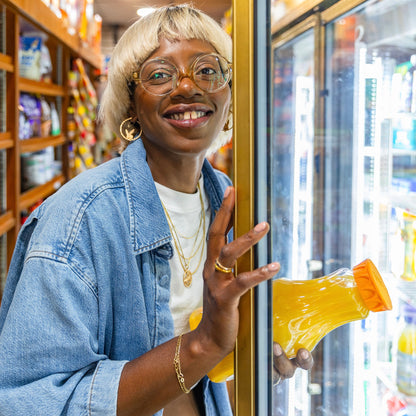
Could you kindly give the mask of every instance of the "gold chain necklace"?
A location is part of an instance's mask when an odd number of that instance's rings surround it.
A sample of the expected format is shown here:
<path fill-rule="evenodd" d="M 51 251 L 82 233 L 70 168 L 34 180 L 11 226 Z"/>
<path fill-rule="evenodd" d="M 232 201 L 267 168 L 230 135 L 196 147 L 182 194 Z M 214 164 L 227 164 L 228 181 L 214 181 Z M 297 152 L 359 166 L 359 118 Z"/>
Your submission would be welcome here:
<path fill-rule="evenodd" d="M 176 235 L 183 239 L 190 240 L 194 238 L 195 240 L 199 234 L 200 233 L 203 219 L 206 216 L 200 215 L 200 218 L 198 227 L 194 234 L 190 236 L 185 236 L 183 235 L 175 228 Z M 198 184 L 198 188 L 199 190 L 199 186 Z M 192 255 L 191 257 L 193 257 Z M 194 250 L 194 247 L 193 248 Z"/>
<path fill-rule="evenodd" d="M 198 227 L 197 233 L 195 233 L 195 239 L 190 256 L 186 257 L 181 244 L 180 243 L 179 235 L 165 206 L 162 201 L 162 205 L 167 218 L 172 237 L 183 272 L 183 283 L 185 287 L 190 287 L 192 282 L 193 275 L 199 268 L 204 254 L 206 234 L 205 211 L 204 203 L 200 187 L 198 182 L 197 186 L 199 193 L 201 208 L 201 213 L 202 219 Z M 200 252 L 198 263 L 194 271 L 190 271 L 190 261 L 196 255 L 199 250 Z M 203 231 L 202 238 L 201 240 L 197 238 L 200 234 L 201 222 Z"/>

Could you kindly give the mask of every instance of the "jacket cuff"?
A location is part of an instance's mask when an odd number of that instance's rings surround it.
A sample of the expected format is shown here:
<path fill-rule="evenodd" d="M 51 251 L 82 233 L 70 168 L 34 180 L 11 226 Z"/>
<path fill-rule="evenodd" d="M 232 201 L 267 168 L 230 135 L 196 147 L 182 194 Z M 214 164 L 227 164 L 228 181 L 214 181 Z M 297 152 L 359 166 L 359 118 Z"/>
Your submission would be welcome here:
<path fill-rule="evenodd" d="M 99 362 L 93 375 L 90 391 L 88 407 L 88 416 L 113 416 L 117 414 L 117 401 L 119 385 L 122 370 L 128 361 L 116 361 L 107 359 Z"/>

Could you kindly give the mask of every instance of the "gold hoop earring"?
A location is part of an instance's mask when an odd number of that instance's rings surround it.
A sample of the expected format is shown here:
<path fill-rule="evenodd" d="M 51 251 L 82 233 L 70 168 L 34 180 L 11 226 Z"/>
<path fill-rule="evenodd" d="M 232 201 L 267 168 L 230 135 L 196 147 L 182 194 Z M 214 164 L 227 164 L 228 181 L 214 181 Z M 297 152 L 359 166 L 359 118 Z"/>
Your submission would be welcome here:
<path fill-rule="evenodd" d="M 140 127 L 140 131 L 138 135 L 135 135 L 136 128 L 137 126 L 136 121 L 130 121 L 134 119 L 133 118 L 133 117 L 129 117 L 122 121 L 119 128 L 121 136 L 127 141 L 131 142 L 135 140 L 140 137 L 142 133 L 142 129 Z"/>

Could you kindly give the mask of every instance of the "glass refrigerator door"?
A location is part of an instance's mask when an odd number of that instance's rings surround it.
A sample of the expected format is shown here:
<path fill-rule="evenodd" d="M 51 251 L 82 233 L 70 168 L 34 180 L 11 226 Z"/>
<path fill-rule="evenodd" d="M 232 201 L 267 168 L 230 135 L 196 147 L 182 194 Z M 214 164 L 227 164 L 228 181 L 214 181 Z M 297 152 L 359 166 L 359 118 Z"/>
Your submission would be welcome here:
<path fill-rule="evenodd" d="M 270 192 L 271 232 L 271 245 L 272 259 L 280 261 L 281 267 L 277 278 L 306 279 L 310 277 L 308 266 L 312 259 L 314 193 L 314 123 L 315 71 L 314 65 L 315 45 L 314 23 L 312 20 L 300 33 L 294 32 L 293 38 L 273 45 L 273 71 L 272 84 L 273 90 L 272 131 L 270 168 L 271 186 Z M 299 393 L 306 390 L 308 382 L 308 372 L 297 372 L 296 376 L 290 381 L 277 386 L 273 391 L 273 415 L 297 416 L 310 415 L 310 403 L 309 396 Z"/>
<path fill-rule="evenodd" d="M 396 377 L 399 371 L 411 386 L 416 382 L 416 335 L 408 335 L 411 346 L 406 352 L 406 369 L 398 370 L 397 361 L 399 345 L 398 318 L 404 303 L 416 303 L 415 246 L 416 136 L 416 28 L 414 21 L 416 2 L 409 0 L 367 1 L 349 12 L 339 13 L 340 7 L 324 12 L 321 17 L 327 22 L 325 29 L 325 150 L 325 210 L 324 271 L 329 273 L 334 265 L 351 267 L 369 256 L 377 266 L 388 288 L 393 301 L 393 311 L 373 314 L 364 321 L 350 325 L 349 342 L 340 347 L 345 355 L 346 370 L 349 377 L 348 398 L 348 409 L 337 414 L 360 416 L 390 416 L 415 414 L 414 396 L 405 394 L 397 388 Z M 329 338 L 324 341 L 330 355 L 332 351 Z"/>

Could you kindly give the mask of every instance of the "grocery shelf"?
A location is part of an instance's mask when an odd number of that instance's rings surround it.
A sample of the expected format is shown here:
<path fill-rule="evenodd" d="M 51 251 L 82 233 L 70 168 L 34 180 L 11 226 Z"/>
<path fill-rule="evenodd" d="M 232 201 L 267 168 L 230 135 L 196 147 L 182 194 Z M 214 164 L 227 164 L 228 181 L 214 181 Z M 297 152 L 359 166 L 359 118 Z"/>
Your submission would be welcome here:
<path fill-rule="evenodd" d="M 51 10 L 49 7 L 39 0 L 1 0 L 5 5 L 16 10 L 21 15 L 45 32 L 53 36 L 62 42 L 72 50 L 76 54 L 80 56 L 84 60 L 97 68 L 101 68 L 101 55 L 92 50 L 89 45 L 82 41 L 78 34 L 71 35 L 63 25 L 62 20 L 57 17 Z"/>
<path fill-rule="evenodd" d="M 0 70 L 4 70 L 9 72 L 13 72 L 14 70 L 14 66 L 12 62 L 12 58 L 10 56 L 6 55 L 0 53 Z"/>
<path fill-rule="evenodd" d="M 65 87 L 58 85 L 50 83 L 40 81 L 36 81 L 24 78 L 19 78 L 19 90 L 25 92 L 37 94 L 41 94 L 47 96 L 57 96 L 61 97 L 65 95 Z"/>
<path fill-rule="evenodd" d="M 391 206 L 400 208 L 411 213 L 416 214 L 416 193 L 414 192 L 400 193 L 402 192 L 390 192 L 389 197 L 390 204 Z"/>
<path fill-rule="evenodd" d="M 34 204 L 40 200 L 44 199 L 51 195 L 59 189 L 65 181 L 64 175 L 57 175 L 51 180 L 42 185 L 38 186 L 27 191 L 20 195 L 19 203 L 19 207 L 20 211 L 27 209 Z"/>
<path fill-rule="evenodd" d="M 4 214 L 0 216 L 0 236 L 6 233 L 10 230 L 15 226 L 15 220 L 12 211 L 9 211 Z"/>
<path fill-rule="evenodd" d="M 50 146 L 54 147 L 62 145 L 67 141 L 63 135 L 58 135 L 56 136 L 52 136 L 39 138 L 35 138 L 20 140 L 20 153 L 26 153 L 39 151 L 46 148 Z"/>
<path fill-rule="evenodd" d="M 0 150 L 5 149 L 7 149 L 13 147 L 14 143 L 14 142 L 10 133 L 11 132 L 7 132 L 3 133 L 0 133 Z"/>

